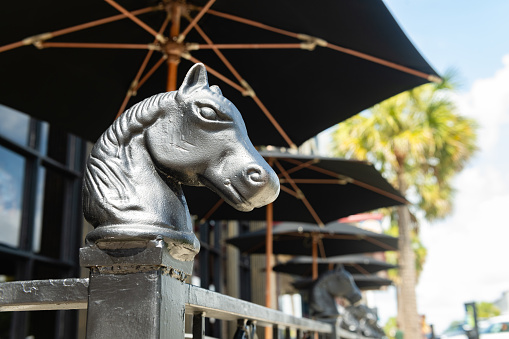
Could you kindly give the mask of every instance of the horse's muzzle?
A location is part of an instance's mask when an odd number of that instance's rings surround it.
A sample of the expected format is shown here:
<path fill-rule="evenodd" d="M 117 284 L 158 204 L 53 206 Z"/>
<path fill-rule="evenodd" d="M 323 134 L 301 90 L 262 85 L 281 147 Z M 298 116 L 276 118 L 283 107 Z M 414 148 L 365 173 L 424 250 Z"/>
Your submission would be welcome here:
<path fill-rule="evenodd" d="M 264 166 L 254 163 L 246 166 L 241 172 L 241 176 L 235 176 L 231 181 L 233 187 L 237 192 L 241 198 L 242 203 L 233 205 L 236 208 L 242 211 L 249 211 L 255 208 L 264 206 L 274 201 L 279 194 L 280 186 L 278 177 L 270 166 Z"/>

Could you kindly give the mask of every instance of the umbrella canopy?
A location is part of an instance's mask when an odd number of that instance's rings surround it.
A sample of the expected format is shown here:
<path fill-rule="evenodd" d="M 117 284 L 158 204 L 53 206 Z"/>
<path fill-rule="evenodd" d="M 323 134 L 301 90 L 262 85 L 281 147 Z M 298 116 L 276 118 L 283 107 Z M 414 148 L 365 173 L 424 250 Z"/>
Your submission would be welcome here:
<path fill-rule="evenodd" d="M 343 265 L 348 272 L 352 274 L 361 274 L 366 275 L 393 268 L 396 268 L 397 266 L 375 259 L 372 257 L 361 255 L 345 255 L 343 256 L 339 256 L 317 259 L 318 269 L 318 274 L 321 274 L 329 270 L 336 265 Z M 312 272 L 312 257 L 306 256 L 298 256 L 284 263 L 273 266 L 273 271 L 281 273 L 304 276 L 311 276 Z"/>
<path fill-rule="evenodd" d="M 323 157 L 290 154 L 262 151 L 261 154 L 275 170 L 281 181 L 281 193 L 273 204 L 273 220 L 282 221 L 295 221 L 322 224 L 349 215 L 374 209 L 402 204 L 406 202 L 402 195 L 389 184 L 371 164 L 365 162 Z M 191 214 L 197 215 L 201 219 L 230 220 L 266 220 L 266 208 L 256 209 L 248 213 L 240 212 L 221 202 L 213 192 L 193 187 L 183 187 Z"/>
<path fill-rule="evenodd" d="M 321 257 L 328 257 L 349 254 L 374 252 L 392 250 L 397 250 L 397 245 L 398 239 L 394 237 L 365 230 L 349 224 L 335 222 L 327 224 L 323 227 L 312 224 L 288 222 L 275 224 L 273 230 L 273 254 L 280 254 L 303 255 L 311 255 L 313 238 L 317 239 L 318 243 L 318 251 Z M 262 229 L 257 231 L 244 234 L 237 237 L 227 239 L 226 242 L 236 247 L 242 252 L 249 254 L 265 254 L 266 234 L 266 230 Z"/>
<path fill-rule="evenodd" d="M 384 286 L 388 286 L 393 284 L 392 280 L 375 275 L 371 275 L 353 274 L 352 276 L 356 284 L 360 290 L 377 290 Z"/>
<path fill-rule="evenodd" d="M 315 4 L 303 0 L 281 1 L 261 0 L 244 2 L 232 0 L 200 1 L 111 0 L 87 2 L 57 0 L 49 1 L 4 1 L 0 6 L 0 76 L 0 103 L 61 127 L 94 142 L 114 119 L 117 113 L 149 96 L 175 88 L 192 64 L 201 61 L 206 65 L 211 75 L 211 84 L 220 84 L 223 93 L 240 109 L 254 145 L 298 145 L 325 129 L 395 94 L 436 79 L 437 75 L 404 34 L 382 1 L 328 0 Z"/>
<path fill-rule="evenodd" d="M 360 290 L 375 290 L 379 289 L 384 286 L 388 286 L 393 284 L 392 280 L 385 278 L 372 274 L 373 275 L 356 274 L 352 274 L 352 277 L 355 283 Z M 298 279 L 291 284 L 297 289 L 302 290 L 309 289 L 312 285 L 315 279 L 307 277 L 309 278 Z"/>

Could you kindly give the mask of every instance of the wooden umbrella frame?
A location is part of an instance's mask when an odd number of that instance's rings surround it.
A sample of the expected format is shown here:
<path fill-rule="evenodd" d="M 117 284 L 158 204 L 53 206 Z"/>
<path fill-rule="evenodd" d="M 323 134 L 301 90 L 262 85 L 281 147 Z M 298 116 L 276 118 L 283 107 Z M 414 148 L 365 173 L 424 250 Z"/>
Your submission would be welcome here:
<path fill-rule="evenodd" d="M 176 1 L 133 11 L 129 11 L 114 0 L 103 0 L 122 13 L 117 15 L 51 32 L 36 35 L 11 44 L 0 46 L 0 53 L 27 45 L 33 45 L 39 48 L 91 48 L 114 49 L 143 49 L 148 50 L 147 54 L 124 99 L 118 112 L 117 117 L 124 111 L 129 100 L 137 91 L 166 60 L 168 65 L 167 84 L 167 91 L 177 90 L 177 68 L 181 58 L 187 59 L 194 63 L 202 62 L 192 56 L 190 51 L 200 49 L 212 49 L 235 78 L 235 81 L 206 65 L 207 71 L 214 75 L 246 96 L 250 96 L 289 146 L 296 149 L 295 144 L 249 85 L 220 51 L 224 49 L 298 49 L 313 50 L 317 47 L 327 48 L 407 73 L 434 82 L 441 82 L 440 78 L 411 68 L 344 47 L 332 44 L 320 38 L 288 31 L 229 14 L 213 10 L 210 8 L 216 0 L 209 0 L 205 6 L 198 7 Z M 198 24 L 204 14 L 209 14 L 297 39 L 300 43 L 278 44 L 215 44 L 205 33 Z M 128 18 L 130 20 L 153 36 L 155 40 L 149 44 L 134 44 L 59 42 L 47 42 L 53 38 L 74 32 Z M 137 16 L 154 11 L 165 11 L 169 14 L 157 32 Z M 184 41 L 187 35 L 192 29 L 196 30 L 207 44 L 185 43 Z M 149 70 L 144 74 L 149 60 L 156 49 L 163 54 L 160 60 Z M 190 22 L 181 32 L 181 20 L 182 16 Z M 189 17 L 188 10 L 198 10 L 198 14 L 193 18 Z M 164 34 L 171 20 L 168 36 Z"/>

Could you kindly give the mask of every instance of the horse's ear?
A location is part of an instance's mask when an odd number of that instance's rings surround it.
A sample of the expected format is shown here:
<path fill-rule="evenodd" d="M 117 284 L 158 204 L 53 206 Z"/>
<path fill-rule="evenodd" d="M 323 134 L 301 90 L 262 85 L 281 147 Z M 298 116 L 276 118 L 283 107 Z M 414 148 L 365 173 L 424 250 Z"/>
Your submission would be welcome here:
<path fill-rule="evenodd" d="M 208 87 L 208 79 L 206 69 L 204 65 L 200 63 L 197 63 L 189 70 L 183 82 L 178 91 L 180 95 L 186 96 L 195 91 L 201 89 Z"/>
<path fill-rule="evenodd" d="M 336 264 L 335 270 L 337 271 L 341 271 L 345 270 L 343 265 L 341 264 Z"/>

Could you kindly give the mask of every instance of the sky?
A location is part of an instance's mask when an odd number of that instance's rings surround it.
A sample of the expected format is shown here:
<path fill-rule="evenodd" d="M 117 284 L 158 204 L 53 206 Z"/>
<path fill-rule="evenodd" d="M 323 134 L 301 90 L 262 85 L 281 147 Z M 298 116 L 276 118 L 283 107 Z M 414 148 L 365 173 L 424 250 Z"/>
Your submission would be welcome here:
<path fill-rule="evenodd" d="M 465 314 L 464 303 L 474 301 L 492 302 L 501 297 L 502 293 L 509 290 L 509 89 L 509 0 L 474 1 L 470 0 L 383 0 L 413 43 L 440 75 L 450 68 L 454 68 L 458 73 L 461 85 L 454 97 L 460 113 L 476 119 L 480 127 L 478 133 L 479 152 L 455 180 L 456 195 L 453 213 L 443 221 L 421 226 L 421 238 L 428 251 L 427 261 L 417 287 L 418 313 L 425 314 L 428 322 L 434 325 L 437 333 L 443 332 L 453 320 L 462 320 Z M 385 292 L 377 292 L 372 299 L 379 310 L 380 320 L 383 325 L 388 317 L 396 315 L 396 299 L 394 287 Z"/>

